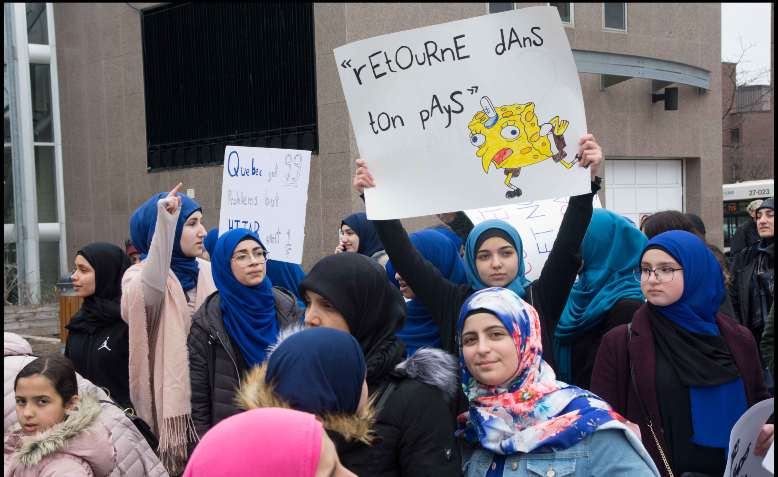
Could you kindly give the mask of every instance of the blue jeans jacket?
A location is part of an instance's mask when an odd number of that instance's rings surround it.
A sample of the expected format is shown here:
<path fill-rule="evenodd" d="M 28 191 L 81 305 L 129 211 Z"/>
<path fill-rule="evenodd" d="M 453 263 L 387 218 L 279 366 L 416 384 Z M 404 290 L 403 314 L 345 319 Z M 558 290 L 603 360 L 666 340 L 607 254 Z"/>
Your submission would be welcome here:
<path fill-rule="evenodd" d="M 532 477 L 593 477 L 600 476 L 659 477 L 659 472 L 642 444 L 635 436 L 616 429 L 597 431 L 572 447 L 564 450 L 539 451 L 528 454 L 514 454 L 506 457 L 503 473 L 503 477 L 527 476 Z M 465 451 L 463 469 L 465 477 L 485 477 L 492 463 L 495 454 L 479 447 L 469 452 Z"/>

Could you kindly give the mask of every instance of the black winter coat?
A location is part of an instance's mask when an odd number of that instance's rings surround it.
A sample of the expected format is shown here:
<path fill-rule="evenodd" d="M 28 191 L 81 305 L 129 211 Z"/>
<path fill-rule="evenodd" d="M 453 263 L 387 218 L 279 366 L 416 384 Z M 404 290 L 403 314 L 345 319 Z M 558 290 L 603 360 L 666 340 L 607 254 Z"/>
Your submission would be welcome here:
<path fill-rule="evenodd" d="M 752 280 L 760 253 L 766 253 L 759 251 L 759 244 L 757 243 L 738 253 L 732 260 L 732 265 L 730 270 L 731 276 L 729 290 L 729 296 L 734 313 L 734 318 L 741 324 L 751 330 L 758 343 L 767 317 L 767 309 L 760 322 L 754 323 L 752 316 L 754 306 L 751 295 Z M 771 245 L 768 263 L 773 263 L 774 258 Z"/>
<path fill-rule="evenodd" d="M 580 246 L 589 224 L 593 210 L 593 196 L 599 188 L 599 184 L 592 182 L 592 193 L 571 197 L 552 249 L 540 275 L 527 289 L 525 298 L 537 311 L 541 320 L 543 350 L 553 350 L 553 338 L 555 329 L 581 265 Z M 416 250 L 399 220 L 372 221 L 396 271 L 400 274 L 427 309 L 440 330 L 442 349 L 458 356 L 455 338 L 456 323 L 462 305 L 474 291 L 469 284 L 458 285 L 449 281 Z M 543 359 L 554 367 L 553 352 L 546 352 Z"/>
<path fill-rule="evenodd" d="M 189 365 L 190 370 L 192 418 L 199 437 L 220 421 L 240 412 L 234 401 L 236 393 L 247 366 L 239 350 L 230 338 L 225 328 L 220 307 L 220 297 L 218 291 L 210 295 L 194 315 L 188 341 Z M 298 321 L 302 315 L 296 304 L 296 298 L 285 290 L 274 287 L 273 292 L 277 311 L 276 316 L 280 329 Z"/>

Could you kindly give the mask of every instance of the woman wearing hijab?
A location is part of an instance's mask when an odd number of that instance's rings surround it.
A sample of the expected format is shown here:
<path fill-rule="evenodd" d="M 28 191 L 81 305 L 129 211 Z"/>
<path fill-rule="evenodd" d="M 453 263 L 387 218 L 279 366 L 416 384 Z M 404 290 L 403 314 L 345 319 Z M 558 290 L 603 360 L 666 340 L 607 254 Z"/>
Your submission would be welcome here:
<path fill-rule="evenodd" d="M 459 285 L 448 280 L 414 248 L 400 220 L 372 221 L 396 270 L 424 304 L 440 330 L 443 349 L 456 354 L 455 331 L 457 317 L 462 304 L 473 292 L 488 287 L 502 287 L 510 289 L 534 306 L 541 316 L 544 348 L 552 350 L 554 332 L 581 263 L 579 249 L 591 218 L 593 196 L 599 190 L 601 179 L 595 175 L 603 159 L 602 151 L 592 135 L 588 134 L 580 140 L 580 167 L 591 167 L 592 193 L 570 198 L 553 247 L 537 280 L 531 284 L 525 276 L 522 240 L 515 228 L 500 219 L 482 222 L 472 229 L 467 238 L 464 257 L 468 283 Z M 361 195 L 365 187 L 375 187 L 375 182 L 364 160 L 358 159 L 353 185 Z M 552 357 L 548 356 L 547 361 L 553 367 Z"/>
<path fill-rule="evenodd" d="M 748 330 L 717 311 L 725 290 L 722 269 L 704 241 L 694 234 L 683 231 L 668 231 L 650 239 L 641 256 L 637 273 L 647 302 L 636 313 L 631 324 L 617 327 L 604 336 L 598 352 L 592 377 L 592 391 L 613 405 L 615 410 L 640 425 L 643 442 L 663 475 L 681 475 L 685 472 L 718 475 L 724 472 L 729 438 L 733 425 L 749 406 L 769 397 L 763 384 L 756 344 Z M 763 455 L 772 439 L 773 425 L 765 425 L 757 443 L 757 452 Z"/>
<path fill-rule="evenodd" d="M 214 281 L 218 291 L 212 294 L 194 315 L 188 343 L 192 417 L 199 438 L 218 422 L 239 412 L 235 397 L 243 372 L 266 361 L 266 348 L 276 342 L 280 330 L 301 318 L 292 294 L 274 287 L 266 275 L 267 251 L 255 232 L 244 229 L 234 229 L 221 235 L 215 245 L 211 265 Z"/>
<path fill-rule="evenodd" d="M 295 296 L 299 308 L 304 311 L 305 304 L 298 292 L 299 286 L 301 282 L 304 278 L 305 274 L 301 266 L 297 264 L 269 259 L 267 262 L 267 275 L 275 287 L 282 288 Z"/>
<path fill-rule="evenodd" d="M 386 265 L 387 274 L 390 280 L 397 285 L 407 301 L 407 316 L 404 326 L 396 335 L 404 342 L 407 356 L 412 356 L 418 349 L 423 347 L 442 348 L 439 328 L 422 302 L 415 295 L 413 291 L 395 270 L 390 260 Z M 467 280 L 464 267 L 458 252 L 458 248 L 451 240 L 436 229 L 428 229 L 411 234 L 410 238 L 415 247 L 423 257 L 427 260 L 448 280 L 456 284 L 464 284 Z"/>
<path fill-rule="evenodd" d="M 183 184 L 179 183 L 170 193 L 160 193 L 153 196 L 135 211 L 130 220 L 131 241 L 140 250 L 142 261 L 126 270 L 122 282 L 121 313 L 129 328 L 129 378 L 130 398 L 138 415 L 147 423 L 159 438 L 159 455 L 168 472 L 175 475 L 180 473 L 184 466 L 188 444 L 196 438 L 191 414 L 188 354 L 186 345 L 193 313 L 215 289 L 209 262 L 197 258 L 203 253 L 203 242 L 206 232 L 202 224 L 202 210 L 196 202 L 179 191 Z"/>
<path fill-rule="evenodd" d="M 459 417 L 459 433 L 473 448 L 464 461 L 465 476 L 542 475 L 609 475 L 658 476 L 657 471 L 640 440 L 629 427 L 631 423 L 612 410 L 608 404 L 586 390 L 557 381 L 553 369 L 544 361 L 539 318 L 537 312 L 510 290 L 502 288 L 487 288 L 475 293 L 464 303 L 457 322 L 462 387 L 469 401 L 469 409 Z"/>
<path fill-rule="evenodd" d="M 268 359 L 261 365 L 253 368 L 243 380 L 238 396 L 242 410 L 271 407 L 292 409 L 315 414 L 338 447 L 357 441 L 370 445 L 372 441 L 371 429 L 375 416 L 367 395 L 366 366 L 362 350 L 354 337 L 343 331 L 327 328 L 312 328 L 299 331 L 294 327 L 289 337 L 279 337 L 279 341 L 269 353 Z"/>
<path fill-rule="evenodd" d="M 334 445 L 314 415 L 289 409 L 265 408 L 251 410 L 224 420 L 206 434 L 188 462 L 183 477 L 234 477 L 255 476 L 336 477 L 357 477 L 341 464 Z"/>
<path fill-rule="evenodd" d="M 205 250 L 205 254 L 203 254 L 203 258 L 207 259 L 210 261 L 212 258 L 214 248 L 218 239 L 218 228 L 212 228 L 207 234 L 203 241 L 203 246 Z"/>
<path fill-rule="evenodd" d="M 647 241 L 643 233 L 623 217 L 605 209 L 595 209 L 582 244 L 583 267 L 571 291 L 565 308 L 555 331 L 555 355 L 557 374 L 560 380 L 589 389 L 592 369 L 601 338 L 608 331 L 616 326 L 630 322 L 634 313 L 643 303 L 643 296 L 633 272 Z"/>
<path fill-rule="evenodd" d="M 121 280 L 124 273 L 131 265 L 129 257 L 121 248 L 113 244 L 102 242 L 96 242 L 79 249 L 75 259 L 75 270 L 71 277 L 75 293 L 84 299 L 82 306 L 66 326 L 68 333 L 65 348 L 65 356 L 71 360 L 77 372 L 97 385 L 108 390 L 112 399 L 123 408 L 132 407 L 130 398 L 128 368 L 129 356 L 128 326 L 122 319 L 120 307 L 121 291 Z"/>
<path fill-rule="evenodd" d="M 343 253 L 325 257 L 316 264 L 300 285 L 300 291 L 306 301 L 305 323 L 307 327 L 333 328 L 350 333 L 359 343 L 366 360 L 368 393 L 376 404 L 375 441 L 372 447 L 356 442 L 342 447 L 340 456 L 346 466 L 358 475 L 393 476 L 459 475 L 460 469 L 455 450 L 453 420 L 448 407 L 456 387 L 455 363 L 452 357 L 439 350 L 422 349 L 403 363 L 404 345 L 395 335 L 403 326 L 406 310 L 404 301 L 398 289 L 389 283 L 384 269 L 375 261 L 356 253 Z"/>
<path fill-rule="evenodd" d="M 342 222 L 339 233 L 340 237 L 339 243 L 335 250 L 335 253 L 348 252 L 355 252 L 373 258 L 384 266 L 388 259 L 384 250 L 384 247 L 373 225 L 364 212 L 358 212 L 345 217 Z"/>

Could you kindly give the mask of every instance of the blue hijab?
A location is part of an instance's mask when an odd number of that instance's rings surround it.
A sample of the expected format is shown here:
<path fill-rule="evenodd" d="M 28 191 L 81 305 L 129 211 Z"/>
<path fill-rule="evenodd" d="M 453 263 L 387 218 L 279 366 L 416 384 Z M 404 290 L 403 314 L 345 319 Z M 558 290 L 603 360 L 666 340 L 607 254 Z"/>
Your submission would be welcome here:
<path fill-rule="evenodd" d="M 299 284 L 305 278 L 305 274 L 301 266 L 297 264 L 279 261 L 271 259 L 267 261 L 266 267 L 267 275 L 271 280 L 274 286 L 281 287 L 294 294 L 297 300 L 298 307 L 304 309 L 306 305 L 299 294 Z"/>
<path fill-rule="evenodd" d="M 176 226 L 170 267 L 178 279 L 184 291 L 189 290 L 196 287 L 199 268 L 194 257 L 185 256 L 181 250 L 180 243 L 184 223 L 192 213 L 202 210 L 199 204 L 185 194 L 176 193 L 181 200 L 181 209 Z M 168 192 L 162 192 L 153 196 L 140 206 L 133 214 L 130 219 L 130 229 L 131 241 L 140 252 L 143 261 L 148 254 L 154 233 L 157 220 L 157 202 L 168 196 Z"/>
<path fill-rule="evenodd" d="M 448 227 L 444 226 L 439 226 L 431 229 L 443 234 L 451 240 L 455 244 L 457 251 L 461 248 L 463 244 L 462 240 L 453 230 Z"/>
<path fill-rule="evenodd" d="M 211 263 L 213 279 L 220 296 L 220 307 L 225 328 L 233 341 L 239 348 L 249 368 L 264 361 L 267 347 L 276 342 L 278 330 L 275 303 L 272 290 L 272 281 L 266 276 L 259 285 L 249 287 L 241 284 L 232 273 L 231 264 L 233 251 L 240 242 L 246 239 L 252 239 L 265 248 L 256 233 L 246 229 L 234 229 L 223 234 L 217 241 Z"/>
<path fill-rule="evenodd" d="M 618 301 L 625 299 L 643 300 L 640 284 L 634 277 L 633 271 L 647 242 L 645 235 L 625 218 L 605 209 L 595 209 L 582 244 L 583 268 L 570 292 L 566 306 L 555 331 L 555 358 L 560 381 L 568 382 L 572 381 L 571 346 L 579 336 L 597 326 Z"/>
<path fill-rule="evenodd" d="M 203 241 L 203 245 L 206 250 L 211 258 L 212 259 L 214 248 L 218 239 L 218 227 L 213 229 L 209 230 L 204 240 Z"/>
<path fill-rule="evenodd" d="M 330 328 L 319 327 L 302 330 L 283 340 L 269 357 L 265 382 L 273 384 L 275 392 L 295 409 L 318 415 L 329 414 L 350 414 L 356 412 L 360 400 L 362 387 L 366 377 L 366 363 L 360 346 L 356 339 L 348 333 Z"/>
<path fill-rule="evenodd" d="M 677 325 L 693 333 L 719 336 L 720 332 L 716 320 L 716 314 L 725 293 L 723 272 L 718 262 L 703 240 L 696 235 L 685 231 L 673 230 L 656 235 L 649 241 L 641 257 L 648 249 L 657 248 L 663 250 L 674 258 L 683 270 L 684 289 L 681 297 L 675 302 L 667 306 L 652 305 L 660 314 Z M 726 448 L 728 444 L 731 430 L 735 423 L 748 407 L 742 378 L 738 377 L 731 382 L 715 386 L 701 387 L 689 386 L 693 433 L 692 441 L 703 446 Z"/>
<path fill-rule="evenodd" d="M 384 247 L 373 225 L 364 212 L 358 212 L 345 217 L 340 226 L 344 224 L 353 229 L 359 238 L 359 244 L 357 253 L 370 257 L 378 251 L 384 250 Z"/>
<path fill-rule="evenodd" d="M 415 247 L 424 258 L 434 265 L 447 280 L 457 284 L 466 283 L 467 279 L 458 248 L 453 242 L 437 229 L 427 229 L 411 234 L 410 238 Z M 440 330 L 421 301 L 414 298 L 406 303 L 407 307 L 407 316 L 404 327 L 395 334 L 405 343 L 407 356 L 411 356 L 421 347 L 441 348 Z M 386 265 L 387 275 L 396 286 L 395 273 L 390 259 Z"/>
<path fill-rule="evenodd" d="M 468 236 L 465 246 L 465 269 L 470 286 L 477 291 L 488 287 L 482 282 L 478 273 L 475 263 L 477 252 L 475 249 L 476 243 L 480 235 L 490 229 L 498 229 L 503 231 L 509 235 L 513 240 L 519 262 L 519 266 L 517 274 L 513 281 L 503 288 L 508 288 L 520 297 L 524 298 L 526 294 L 525 288 L 531 283 L 525 276 L 525 266 L 523 258 L 523 247 L 521 237 L 513 226 L 501 220 L 487 220 L 474 227 Z"/>

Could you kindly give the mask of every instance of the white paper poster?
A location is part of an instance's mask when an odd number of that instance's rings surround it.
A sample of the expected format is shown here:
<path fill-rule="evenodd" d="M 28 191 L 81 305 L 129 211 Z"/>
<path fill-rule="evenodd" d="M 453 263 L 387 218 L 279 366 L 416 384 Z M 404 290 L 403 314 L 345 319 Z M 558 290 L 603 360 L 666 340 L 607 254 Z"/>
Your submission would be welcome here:
<path fill-rule="evenodd" d="M 754 405 L 736 422 L 731 433 L 729 444 L 727 464 L 724 477 L 767 477 L 773 474 L 762 466 L 764 458 L 753 454 L 756 441 L 762 425 L 764 425 L 769 417 L 773 413 L 774 399 L 770 398 Z"/>
<path fill-rule="evenodd" d="M 537 279 L 553 247 L 569 198 L 561 198 L 514 204 L 496 207 L 466 210 L 466 214 L 475 225 L 486 220 L 495 219 L 504 220 L 516 228 L 522 240 L 525 269 L 525 276 L 531 281 Z M 595 194 L 593 202 L 594 208 L 601 208 L 599 197 Z"/>
<path fill-rule="evenodd" d="M 333 50 L 361 157 L 367 161 L 377 186 L 366 190 L 366 210 L 370 219 L 402 218 L 589 193 L 590 173 L 577 165 L 578 141 L 587 131 L 580 81 L 570 47 L 556 7 L 543 6 L 516 10 L 375 37 L 346 45 Z"/>
<path fill-rule="evenodd" d="M 225 152 L 219 230 L 221 234 L 236 228 L 246 228 L 257 232 L 270 253 L 269 257 L 275 260 L 300 264 L 302 260 L 311 151 L 231 146 L 226 146 Z"/>

